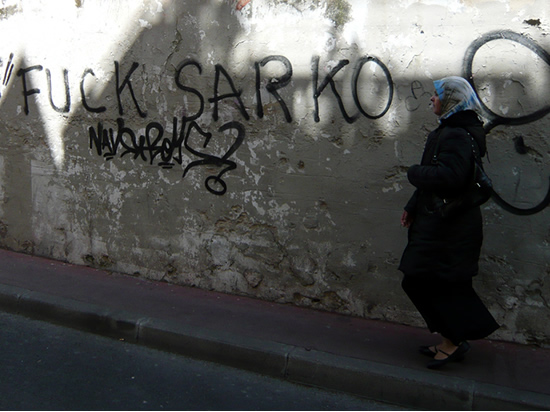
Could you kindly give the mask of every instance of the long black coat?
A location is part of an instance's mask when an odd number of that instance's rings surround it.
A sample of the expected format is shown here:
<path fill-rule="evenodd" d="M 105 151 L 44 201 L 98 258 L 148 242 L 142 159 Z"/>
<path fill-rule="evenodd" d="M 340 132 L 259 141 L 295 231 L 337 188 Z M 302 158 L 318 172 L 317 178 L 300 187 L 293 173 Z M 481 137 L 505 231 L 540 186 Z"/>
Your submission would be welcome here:
<path fill-rule="evenodd" d="M 460 194 L 472 179 L 474 160 L 470 135 L 474 137 L 479 155 L 483 156 L 486 151 L 485 132 L 474 111 L 461 111 L 442 121 L 441 125 L 429 134 L 420 165 L 411 166 L 408 171 L 408 178 L 411 184 L 415 186 L 416 190 L 405 208 L 414 218 L 408 233 L 408 244 L 403 254 L 399 268 L 406 276 L 435 276 L 449 281 L 464 280 L 476 275 L 478 271 L 478 263 L 483 237 L 481 212 L 479 207 L 468 209 L 455 216 L 444 218 L 433 212 L 433 193 L 443 198 L 453 198 Z M 433 158 L 437 151 L 437 164 L 433 163 Z"/>

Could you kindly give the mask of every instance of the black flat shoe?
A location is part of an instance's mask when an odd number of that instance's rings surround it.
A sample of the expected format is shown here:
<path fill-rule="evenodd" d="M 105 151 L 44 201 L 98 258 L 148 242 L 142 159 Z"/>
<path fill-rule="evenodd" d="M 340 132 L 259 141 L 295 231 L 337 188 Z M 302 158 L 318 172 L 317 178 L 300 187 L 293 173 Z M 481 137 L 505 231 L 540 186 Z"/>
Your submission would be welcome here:
<path fill-rule="evenodd" d="M 428 369 L 437 369 L 450 362 L 459 362 L 463 360 L 465 355 L 471 347 L 467 342 L 462 342 L 452 354 L 448 354 L 445 352 L 437 348 L 438 352 L 442 353 L 448 357 L 441 359 L 434 359 L 427 364 Z"/>
<path fill-rule="evenodd" d="M 432 358 L 436 355 L 437 351 L 437 345 L 431 345 L 429 346 L 420 346 L 419 351 L 422 355 L 428 356 Z M 436 350 L 435 352 L 430 348 L 434 347 Z"/>

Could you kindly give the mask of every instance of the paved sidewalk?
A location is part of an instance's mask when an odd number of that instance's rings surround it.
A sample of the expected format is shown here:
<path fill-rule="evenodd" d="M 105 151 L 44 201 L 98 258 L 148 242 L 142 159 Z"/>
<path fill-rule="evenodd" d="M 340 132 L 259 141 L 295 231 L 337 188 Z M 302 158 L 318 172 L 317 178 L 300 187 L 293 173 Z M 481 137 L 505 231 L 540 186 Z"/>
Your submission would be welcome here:
<path fill-rule="evenodd" d="M 416 352 L 417 346 L 430 343 L 431 336 L 423 329 L 357 318 L 156 282 L 151 282 L 123 275 L 0 250 L 0 310 L 15 312 L 65 325 L 202 359 L 249 370 L 291 381 L 349 393 L 416 409 L 459 410 L 550 410 L 550 350 L 489 340 L 472 342 L 472 348 L 465 361 L 448 365 L 438 372 L 424 368 L 428 359 Z"/>

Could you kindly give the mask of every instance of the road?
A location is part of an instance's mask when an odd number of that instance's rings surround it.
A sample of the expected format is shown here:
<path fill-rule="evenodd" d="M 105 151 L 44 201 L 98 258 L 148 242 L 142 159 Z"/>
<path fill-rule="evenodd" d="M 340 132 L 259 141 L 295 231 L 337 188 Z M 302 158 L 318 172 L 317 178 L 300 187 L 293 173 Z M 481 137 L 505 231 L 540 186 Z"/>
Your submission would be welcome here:
<path fill-rule="evenodd" d="M 192 359 L 136 345 L 11 314 L 0 312 L 0 409 L 7 410 L 236 410 L 404 410 L 395 406 L 299 385 L 241 370 Z"/>

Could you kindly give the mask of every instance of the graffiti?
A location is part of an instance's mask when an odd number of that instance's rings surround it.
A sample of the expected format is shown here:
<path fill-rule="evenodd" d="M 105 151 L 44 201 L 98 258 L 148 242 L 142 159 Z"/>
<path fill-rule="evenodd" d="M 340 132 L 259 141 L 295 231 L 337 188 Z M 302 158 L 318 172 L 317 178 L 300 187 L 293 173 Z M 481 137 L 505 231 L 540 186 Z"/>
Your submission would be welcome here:
<path fill-rule="evenodd" d="M 52 94 L 51 73 L 49 69 L 46 69 L 47 81 L 48 83 L 49 99 L 51 106 L 56 112 L 61 113 L 67 113 L 70 111 L 71 103 L 71 99 L 69 85 L 68 70 L 64 69 L 63 71 L 65 91 L 65 107 L 57 107 L 53 100 Z"/>
<path fill-rule="evenodd" d="M 116 130 L 104 127 L 102 122 L 98 122 L 97 128 L 89 127 L 89 146 L 92 151 L 95 147 L 97 155 L 102 156 L 107 160 L 111 160 L 119 154 L 121 158 L 130 154 L 134 159 L 139 159 L 152 165 L 156 160 L 161 168 L 170 169 L 177 164 L 183 166 L 185 159 L 184 151 L 202 159 L 192 161 L 185 166 L 182 178 L 184 178 L 192 168 L 204 165 L 216 166 L 223 169 L 216 175 L 208 176 L 205 181 L 205 186 L 208 191 L 216 195 L 223 195 L 227 190 L 227 184 L 222 178 L 225 173 L 236 168 L 236 163 L 228 158 L 236 152 L 244 140 L 246 130 L 240 122 L 227 122 L 217 130 L 222 136 L 226 131 L 236 130 L 237 135 L 228 150 L 221 157 L 205 152 L 213 136 L 210 132 L 206 132 L 193 120 L 183 118 L 181 127 L 178 127 L 178 118 L 174 117 L 171 137 L 165 137 L 165 129 L 159 122 L 150 122 L 146 127 L 144 134 L 138 136 L 133 130 L 125 125 L 124 119 L 118 117 Z M 202 148 L 195 147 L 195 141 L 203 141 Z"/>
<path fill-rule="evenodd" d="M 527 37 L 512 31 L 497 31 L 488 33 L 471 43 L 464 56 L 463 76 L 468 79 L 478 94 L 475 83 L 473 73 L 473 65 L 474 57 L 481 47 L 493 41 L 500 40 L 508 40 L 519 44 L 525 47 L 534 53 L 550 66 L 550 54 L 539 45 Z M 483 108 L 485 117 L 489 120 L 485 127 L 486 131 L 490 131 L 495 127 L 499 125 L 520 125 L 537 121 L 550 113 L 550 106 L 542 108 L 528 115 L 513 118 L 499 115 L 495 113 L 487 107 L 481 99 L 479 99 Z M 529 215 L 538 213 L 550 205 L 550 185 L 548 191 L 543 200 L 537 205 L 531 208 L 518 208 L 505 201 L 494 189 L 492 199 L 505 210 L 511 213 L 519 215 Z"/>
<path fill-rule="evenodd" d="M 393 100 L 393 92 L 394 88 L 391 73 L 382 61 L 375 57 L 371 56 L 360 58 L 354 69 L 351 83 L 353 99 L 359 113 L 352 116 L 348 114 L 344 106 L 342 98 L 337 89 L 334 78 L 339 71 L 344 67 L 349 64 L 349 60 L 340 60 L 336 66 L 328 73 L 319 86 L 319 57 L 314 57 L 312 61 L 312 72 L 314 107 L 314 120 L 319 123 L 320 120 L 318 100 L 325 88 L 330 85 L 332 91 L 337 100 L 338 106 L 342 115 L 346 122 L 353 123 L 360 117 L 360 114 L 369 119 L 377 119 L 385 115 L 389 109 Z M 388 89 L 388 95 L 385 108 L 377 114 L 370 114 L 365 111 L 359 97 L 358 89 L 359 81 L 359 77 L 365 65 L 371 62 L 378 66 L 383 71 Z"/>
<path fill-rule="evenodd" d="M 242 100 L 242 90 L 237 89 L 231 77 L 222 65 L 216 63 L 213 91 L 213 96 L 207 99 L 199 90 L 186 84 L 182 79 L 183 74 L 190 69 L 202 76 L 203 70 L 201 63 L 191 59 L 186 59 L 179 63 L 175 72 L 174 80 L 178 89 L 195 97 L 199 103 L 196 113 L 185 115 L 178 133 L 178 119 L 174 117 L 172 138 L 164 138 L 164 129 L 158 122 L 152 122 L 147 125 L 144 135 L 138 137 L 132 130 L 125 126 L 123 118 L 117 120 L 118 128 L 116 132 L 111 128 L 106 129 L 100 121 L 97 128 L 89 127 L 90 149 L 96 148 L 97 154 L 111 161 L 122 149 L 121 157 L 130 154 L 133 158 L 154 163 L 155 159 L 159 159 L 158 166 L 171 169 L 175 164 L 183 165 L 183 150 L 201 159 L 186 164 L 183 174 L 183 179 L 192 168 L 203 165 L 222 167 L 220 174 L 206 177 L 205 184 L 208 191 L 217 195 L 224 195 L 227 190 L 227 184 L 222 178 L 225 173 L 236 168 L 237 164 L 229 159 L 244 141 L 245 129 L 241 123 L 235 122 L 226 123 L 218 129 L 219 134 L 232 129 L 237 131 L 237 138 L 222 157 L 212 155 L 194 147 L 189 144 L 189 138 L 193 131 L 204 138 L 203 150 L 207 147 L 212 137 L 211 133 L 204 131 L 195 121 L 203 115 L 206 100 L 213 105 L 212 117 L 214 121 L 219 120 L 219 103 L 227 99 L 231 101 L 245 120 L 249 120 L 250 116 Z M 369 56 L 359 60 L 354 69 L 352 80 L 352 92 L 354 101 L 359 112 L 353 116 L 348 115 L 336 86 L 334 76 L 350 62 L 344 59 L 327 74 L 319 86 L 319 57 L 313 59 L 313 73 L 315 110 L 314 117 L 316 122 L 320 121 L 318 99 L 329 84 L 338 102 L 340 110 L 346 121 L 354 122 L 362 115 L 370 119 L 376 119 L 384 116 L 391 106 L 393 95 L 393 82 L 389 70 L 379 59 Z M 275 99 L 279 105 L 287 122 L 292 122 L 292 116 L 286 103 L 278 91 L 289 85 L 293 74 L 292 64 L 285 56 L 276 55 L 267 57 L 255 63 L 255 92 L 257 100 L 256 109 L 259 119 L 264 117 L 262 97 L 262 68 L 269 64 L 281 64 L 285 73 L 279 77 L 270 78 L 265 88 Z M 366 63 L 373 63 L 382 69 L 387 83 L 388 97 L 383 110 L 376 114 L 371 114 L 364 110 L 358 91 L 359 77 Z M 141 109 L 132 87 L 131 76 L 138 66 L 135 62 L 122 82 L 120 82 L 118 62 L 115 62 L 118 105 L 120 115 L 124 114 L 120 96 L 126 87 L 141 118 L 146 116 L 146 112 Z M 92 108 L 88 105 L 84 88 L 84 82 L 87 75 L 95 76 L 91 69 L 87 69 L 82 76 L 80 87 L 83 105 L 87 110 L 99 113 L 107 110 L 104 106 Z M 228 85 L 230 92 L 220 93 L 220 84 L 222 80 Z"/>
<path fill-rule="evenodd" d="M 167 169 L 179 165 L 184 169 L 183 178 L 195 167 L 207 165 L 221 167 L 221 173 L 206 178 L 205 186 L 212 194 L 224 194 L 228 188 L 223 175 L 237 167 L 230 158 L 244 141 L 245 126 L 238 122 L 226 123 L 216 131 L 221 134 L 232 131 L 238 135 L 224 155 L 215 156 L 206 152 L 212 134 L 201 129 L 196 121 L 203 116 L 208 101 L 213 121 L 219 121 L 222 102 L 233 108 L 244 121 L 250 121 L 252 111 L 260 120 L 265 117 L 264 109 L 265 91 L 272 97 L 287 123 L 293 123 L 293 115 L 283 96 L 291 85 L 294 74 L 291 61 L 283 55 L 271 55 L 253 63 L 254 78 L 252 89 L 255 99 L 255 107 L 247 108 L 243 99 L 244 89 L 237 86 L 229 72 L 220 64 L 213 64 L 213 83 L 209 95 L 197 88 L 190 79 L 203 76 L 203 65 L 194 59 L 183 59 L 176 67 L 173 80 L 178 91 L 198 102 L 195 113 L 186 113 L 179 119 L 174 118 L 172 137 L 165 137 L 165 128 L 157 122 L 149 122 L 143 135 L 137 136 L 125 123 L 124 117 L 132 111 L 142 118 L 148 118 L 145 102 L 140 100 L 137 90 L 146 90 L 143 82 L 136 88 L 135 81 L 145 81 L 136 75 L 141 63 L 133 62 L 124 68 L 117 60 L 113 62 L 114 82 L 112 92 L 117 98 L 113 102 L 117 111 L 117 128 L 104 127 L 102 120 L 89 129 L 90 147 L 107 160 L 111 160 L 117 156 L 130 156 Z M 311 60 L 311 77 L 313 118 L 316 123 L 321 122 L 320 100 L 333 98 L 340 114 L 346 122 L 352 124 L 362 118 L 373 120 L 385 116 L 393 104 L 394 84 L 391 72 L 383 61 L 374 56 L 367 55 L 358 59 L 353 66 L 347 58 L 334 62 L 326 72 L 321 73 L 321 56 L 313 56 Z M 63 69 L 56 74 L 41 65 L 30 65 L 15 71 L 21 80 L 24 114 L 30 115 L 30 97 L 41 93 L 46 86 L 50 106 L 55 112 L 64 114 L 71 113 L 73 99 L 69 69 Z M 474 58 L 481 47 L 495 40 L 509 40 L 529 49 L 550 66 L 550 54 L 528 37 L 509 31 L 489 32 L 470 44 L 463 59 L 463 75 L 476 87 L 472 71 Z M 96 74 L 92 68 L 86 68 L 78 79 L 80 99 L 83 109 L 90 113 L 99 114 L 108 112 L 108 106 L 99 102 L 92 104 L 89 98 Z M 550 113 L 550 107 L 544 107 L 531 114 L 513 118 L 496 114 L 481 102 L 489 122 L 485 125 L 488 131 L 499 125 L 518 125 L 536 121 Z M 410 95 L 405 98 L 405 110 L 416 111 L 430 94 L 419 80 L 410 83 Z M 529 209 L 519 209 L 506 202 L 495 192 L 494 200 L 505 209 L 515 214 L 533 214 L 550 205 L 550 188 L 549 193 L 539 205 Z M 14 70 L 13 52 L 3 71 L 2 86 L 7 85 Z M 378 82 L 377 88 L 384 92 L 369 96 L 365 91 L 369 82 Z M 204 143 L 201 149 L 190 143 L 195 135 L 201 136 Z M 346 74 L 344 70 L 350 70 L 351 84 L 345 86 L 340 79 Z M 352 103 L 344 103 L 343 87 L 347 87 Z M 63 92 L 55 102 L 53 90 L 61 86 Z M 184 153 L 200 159 L 185 164 Z M 281 74 L 268 76 L 268 69 L 278 69 Z M 44 76 L 45 86 L 40 86 L 38 76 Z M 372 70 L 364 70 L 368 65 Z"/>
<path fill-rule="evenodd" d="M 2 87 L 6 87 L 8 84 L 10 80 L 14 66 L 13 61 L 14 55 L 12 52 L 9 57 L 8 63 L 7 63 L 2 82 Z M 2 65 L 2 61 L 0 58 L 0 68 Z M 1 92 L 0 94 L 0 98 L 2 96 Z"/>
<path fill-rule="evenodd" d="M 406 98 L 405 101 L 406 105 L 406 109 L 410 112 L 416 111 L 420 107 L 421 99 L 426 99 L 426 97 L 428 101 L 432 94 L 429 92 L 425 91 L 423 84 L 420 81 L 416 80 L 411 83 L 410 89 L 411 87 L 411 95 Z"/>
<path fill-rule="evenodd" d="M 393 94 L 394 88 L 391 73 L 382 61 L 372 56 L 363 57 L 357 63 L 353 71 L 351 86 L 352 94 L 355 105 L 359 112 L 351 117 L 344 106 L 342 98 L 336 86 L 335 77 L 341 69 L 349 64 L 349 60 L 342 60 L 327 74 L 319 84 L 319 65 L 320 57 L 316 56 L 312 60 L 312 72 L 314 115 L 315 122 L 320 122 L 319 99 L 325 89 L 329 85 L 337 101 L 340 112 L 348 123 L 354 123 L 361 115 L 370 119 L 377 119 L 385 115 L 389 109 L 393 100 Z M 255 77 L 256 113 L 259 119 L 264 117 L 263 103 L 261 94 L 262 82 L 262 68 L 273 62 L 281 64 L 284 69 L 284 74 L 279 77 L 270 78 L 264 88 L 275 98 L 279 105 L 287 122 L 292 123 L 292 116 L 286 103 L 279 93 L 280 90 L 288 86 L 291 82 L 293 74 L 293 68 L 291 63 L 285 56 L 273 55 L 254 63 Z M 366 63 L 377 64 L 384 74 L 388 94 L 384 109 L 380 113 L 370 114 L 363 107 L 364 103 L 360 99 L 358 91 L 360 82 L 359 78 Z M 249 121 L 250 117 L 242 100 L 242 90 L 237 90 L 231 77 L 222 65 L 215 64 L 215 78 L 213 92 L 213 97 L 207 100 L 213 104 L 213 120 L 219 120 L 219 102 L 226 99 L 232 100 L 245 120 Z M 192 117 L 197 118 L 203 113 L 205 98 L 199 90 L 183 84 L 180 79 L 183 70 L 192 66 L 201 76 L 203 68 L 199 62 L 192 60 L 185 60 L 178 65 L 175 77 L 176 85 L 182 90 L 191 93 L 200 100 L 200 107 L 198 113 Z M 221 75 L 230 87 L 232 92 L 220 95 L 219 92 Z"/>
<path fill-rule="evenodd" d="M 27 74 L 35 70 L 41 71 L 43 68 L 40 64 L 35 66 L 31 66 L 26 68 L 22 68 L 18 70 L 17 75 L 22 78 L 23 93 L 25 106 L 24 107 L 25 114 L 28 115 L 30 111 L 29 108 L 28 97 L 32 96 L 32 95 L 40 93 L 40 89 L 37 88 L 29 90 L 27 86 Z"/>
<path fill-rule="evenodd" d="M 243 103 L 241 98 L 242 90 L 237 91 L 233 82 L 231 78 L 225 69 L 220 64 L 216 64 L 215 69 L 214 97 L 210 98 L 208 102 L 214 103 L 213 119 L 217 121 L 219 117 L 218 110 L 218 105 L 221 100 L 234 98 L 237 104 L 237 106 L 243 117 L 247 120 L 250 118 Z M 222 94 L 224 95 L 219 95 L 219 88 L 220 76 L 222 73 L 229 85 L 232 90 L 232 93 Z"/>
<path fill-rule="evenodd" d="M 227 151 L 221 158 L 195 150 L 189 146 L 188 141 L 189 132 L 184 142 L 187 150 L 191 153 L 203 159 L 201 160 L 193 161 L 186 166 L 183 174 L 183 178 L 192 167 L 204 165 L 213 165 L 219 167 L 224 167 L 218 175 L 208 176 L 205 181 L 206 188 L 212 193 L 218 195 L 223 195 L 227 190 L 227 185 L 221 178 L 225 173 L 236 168 L 236 163 L 227 159 L 239 148 L 243 141 L 245 136 L 245 129 L 243 125 L 237 122 L 230 122 L 221 126 L 217 131 L 221 133 L 231 129 L 237 130 L 237 136 L 234 142 Z M 207 145 L 210 138 L 207 133 L 203 148 Z M 217 189 L 215 185 L 221 186 L 221 189 Z M 195 122 L 192 126 L 198 127 Z"/>
<path fill-rule="evenodd" d="M 126 75 L 121 85 L 120 82 L 120 73 L 119 62 L 115 61 L 115 63 L 116 91 L 119 111 L 119 115 L 123 116 L 124 112 L 121 97 L 122 93 L 126 87 L 129 89 L 132 100 L 140 116 L 144 118 L 147 116 L 147 113 L 141 109 L 137 101 L 131 81 L 131 76 L 133 73 L 139 66 L 138 62 L 134 62 L 130 70 Z"/>
<path fill-rule="evenodd" d="M 197 90 L 193 88 L 186 86 L 182 83 L 180 79 L 181 73 L 185 67 L 190 66 L 195 67 L 200 75 L 202 72 L 202 66 L 197 62 L 193 60 L 183 60 L 178 66 L 176 70 L 175 77 L 175 82 L 177 87 L 185 92 L 189 92 L 195 95 L 199 99 L 200 103 L 200 107 L 198 111 L 195 115 L 191 116 L 187 115 L 188 120 L 195 120 L 199 118 L 202 114 L 204 110 L 204 98 L 201 93 Z"/>
<path fill-rule="evenodd" d="M 312 60 L 312 72 L 314 115 L 314 120 L 320 123 L 319 99 L 328 85 L 337 101 L 340 112 L 348 123 L 353 123 L 362 115 L 369 119 L 377 119 L 385 115 L 392 104 L 394 91 L 393 79 L 389 70 L 383 62 L 374 56 L 360 58 L 352 71 L 351 92 L 357 113 L 349 116 L 336 85 L 335 77 L 343 68 L 349 64 L 349 60 L 340 60 L 334 68 L 320 81 L 319 67 L 320 57 L 316 56 Z M 200 101 L 200 107 L 195 119 L 203 113 L 205 100 L 213 104 L 212 118 L 218 121 L 220 101 L 228 100 L 233 102 L 244 120 L 250 120 L 250 116 L 242 98 L 243 90 L 237 88 L 228 71 L 220 64 L 214 64 L 214 82 L 212 94 L 208 99 L 197 89 L 185 84 L 181 79 L 183 72 L 193 67 L 201 76 L 203 69 L 199 62 L 189 59 L 181 62 L 177 67 L 174 78 L 177 87 L 184 92 L 194 94 Z M 264 86 L 268 93 L 272 95 L 279 105 L 287 122 L 292 122 L 292 116 L 286 103 L 278 92 L 292 82 L 293 70 L 291 62 L 285 56 L 273 55 L 254 63 L 255 75 L 256 114 L 260 118 L 264 117 L 263 105 L 261 93 L 262 85 L 262 68 L 273 62 L 281 64 L 285 71 L 283 76 L 270 78 Z M 71 94 L 68 69 L 63 69 L 64 104 L 60 105 L 54 102 L 52 72 L 41 65 L 32 65 L 18 69 L 17 76 L 21 78 L 25 115 L 30 113 L 29 98 L 42 92 L 38 86 L 29 90 L 29 76 L 44 71 L 46 75 L 46 80 L 50 105 L 57 113 L 69 113 L 71 109 Z M 381 104 L 385 107 L 378 113 L 369 113 L 364 107 L 366 102 L 362 101 L 359 93 L 360 77 L 366 64 L 374 64 L 382 70 L 387 91 L 386 101 Z M 123 102 L 123 94 L 128 93 L 135 109 L 140 117 L 147 118 L 147 112 L 138 100 L 132 81 L 132 75 L 140 66 L 138 62 L 133 62 L 127 73 L 121 73 L 120 62 L 114 61 L 115 84 L 114 88 L 119 116 L 125 115 L 125 108 Z M 101 113 L 108 110 L 105 106 L 92 107 L 89 102 L 85 86 L 89 76 L 96 77 L 92 68 L 86 68 L 80 77 L 79 90 L 83 108 L 90 113 Z M 220 84 L 224 81 L 232 91 L 226 93 L 220 93 Z M 14 65 L 10 62 L 5 72 L 11 74 Z M 8 75 L 3 82 L 10 80 Z"/>
<path fill-rule="evenodd" d="M 101 113 L 107 110 L 108 109 L 104 106 L 94 108 L 89 105 L 87 99 L 85 91 L 85 80 L 88 75 L 91 75 L 95 77 L 95 74 L 92 69 L 88 68 L 87 67 L 84 72 L 81 79 L 80 86 L 81 100 L 84 108 L 88 111 L 94 113 Z"/>
<path fill-rule="evenodd" d="M 282 88 L 287 86 L 291 81 L 293 72 L 292 65 L 286 57 L 282 56 L 269 56 L 260 61 L 255 63 L 256 81 L 257 116 L 262 119 L 264 115 L 261 93 L 261 67 L 263 67 L 272 61 L 279 62 L 285 67 L 285 74 L 279 78 L 272 78 L 266 86 L 266 90 L 273 95 L 283 111 L 285 118 L 288 123 L 292 122 L 292 117 L 286 104 L 277 91 Z"/>
<path fill-rule="evenodd" d="M 358 61 L 354 71 L 352 80 L 353 90 L 353 98 L 359 110 L 366 118 L 373 119 L 377 119 L 385 115 L 389 109 L 393 100 L 393 95 L 394 89 L 392 76 L 389 70 L 384 63 L 377 58 L 372 56 L 362 58 Z M 372 115 L 367 113 L 363 108 L 362 104 L 359 99 L 358 94 L 359 75 L 360 75 L 365 64 L 369 63 L 370 61 L 381 68 L 384 74 L 387 83 L 388 91 L 388 97 L 384 109 L 378 114 Z"/>
<path fill-rule="evenodd" d="M 117 98 L 119 115 L 124 115 L 124 110 L 122 100 L 122 93 L 128 89 L 136 109 L 141 117 L 146 117 L 147 113 L 142 110 L 137 100 L 131 80 L 131 76 L 135 70 L 139 67 L 139 64 L 134 62 L 129 72 L 128 72 L 121 83 L 120 79 L 121 77 L 119 63 L 114 61 L 116 82 L 115 89 Z M 71 93 L 69 83 L 69 70 L 63 69 L 63 78 L 65 93 L 65 101 L 64 106 L 60 107 L 55 104 L 53 100 L 52 73 L 47 67 L 45 71 L 50 105 L 57 113 L 69 113 L 71 109 Z M 24 111 L 27 116 L 30 112 L 29 97 L 41 93 L 41 88 L 28 89 L 28 77 L 33 72 L 41 72 L 45 68 L 41 65 L 34 65 L 28 67 L 20 68 L 17 72 L 17 76 L 21 78 L 22 82 L 22 92 L 24 99 Z M 98 113 L 106 111 L 105 107 L 92 108 L 88 103 L 84 85 L 87 76 L 91 75 L 95 76 L 93 69 L 88 68 L 82 73 L 80 84 L 80 93 L 84 108 L 89 112 Z"/>
<path fill-rule="evenodd" d="M 473 88 L 477 91 L 472 70 L 474 58 L 479 49 L 490 42 L 497 40 L 508 40 L 519 44 L 530 50 L 534 53 L 550 66 L 550 54 L 539 45 L 527 37 L 512 31 L 497 31 L 488 33 L 471 43 L 465 54 L 463 70 L 465 79 L 470 79 Z M 520 125 L 533 122 L 538 120 L 550 113 L 550 106 L 542 108 L 531 114 L 514 118 L 502 116 L 495 113 L 491 110 L 481 101 L 482 106 L 490 123 L 485 126 L 487 131 L 499 125 Z"/>

